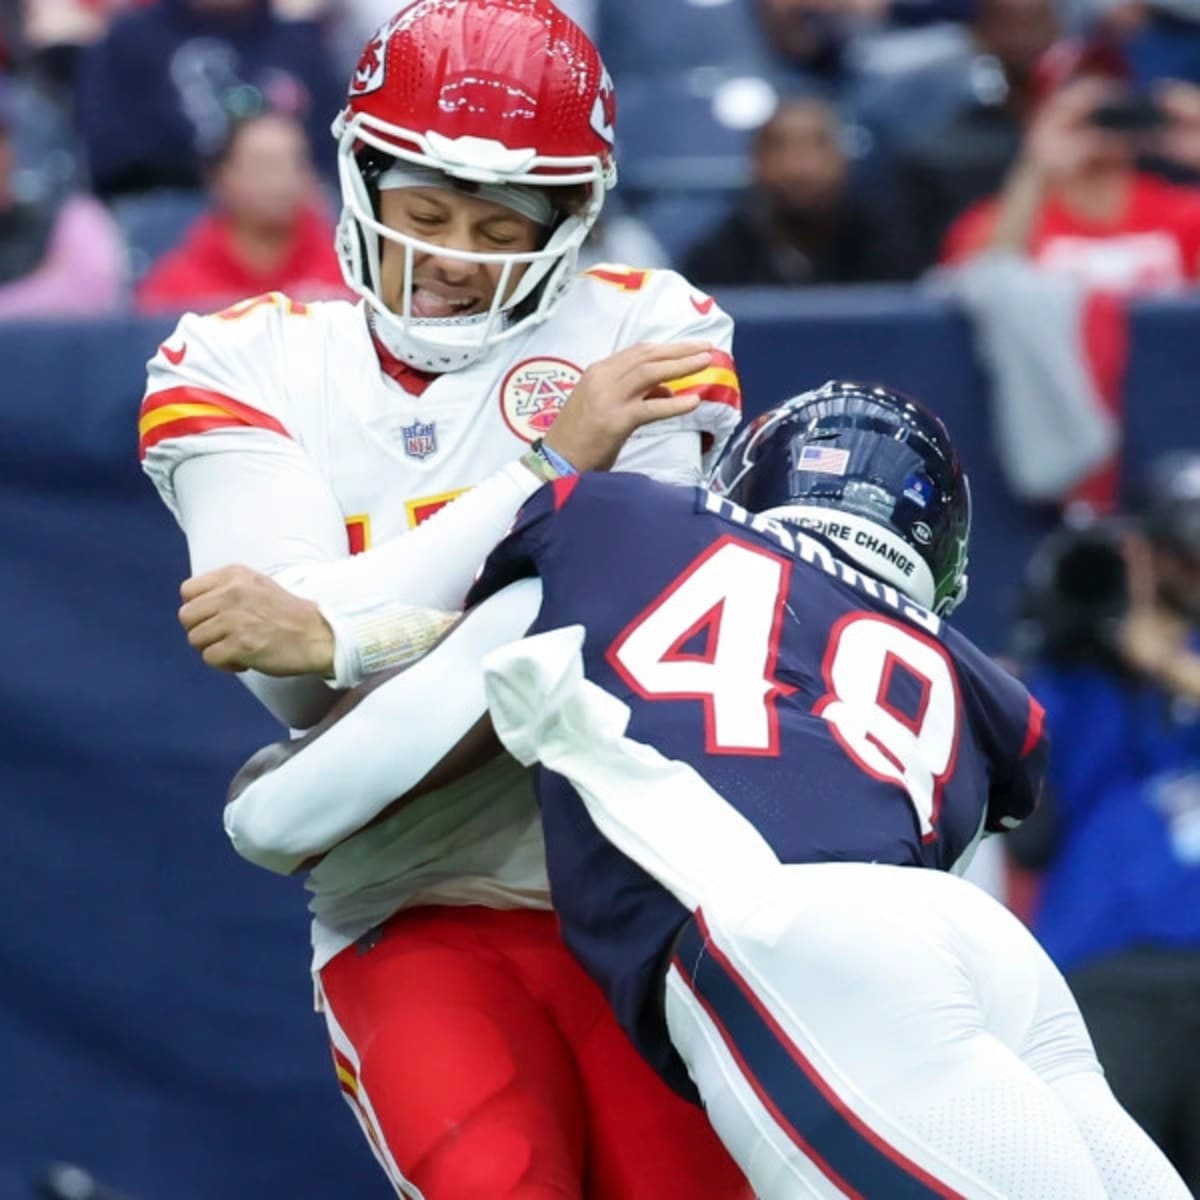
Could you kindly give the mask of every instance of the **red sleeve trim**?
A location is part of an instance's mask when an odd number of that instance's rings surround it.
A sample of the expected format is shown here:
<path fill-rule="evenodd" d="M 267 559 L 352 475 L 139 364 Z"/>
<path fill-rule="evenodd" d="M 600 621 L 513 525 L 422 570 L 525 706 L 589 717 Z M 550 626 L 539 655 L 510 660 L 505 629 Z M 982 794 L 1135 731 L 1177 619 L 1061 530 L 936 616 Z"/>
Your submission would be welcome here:
<path fill-rule="evenodd" d="M 277 419 L 252 407 L 216 391 L 197 387 L 185 386 L 168 389 L 152 394 L 143 401 L 139 421 L 139 458 L 144 458 L 148 450 L 164 440 L 221 428 L 260 428 L 290 438 L 288 431 Z"/>
<path fill-rule="evenodd" d="M 558 478 L 551 483 L 554 502 L 554 508 L 556 512 L 564 507 L 580 480 L 580 476 L 578 474 Z"/>
<path fill-rule="evenodd" d="M 698 387 L 691 387 L 682 389 L 676 394 L 681 395 L 698 394 L 703 401 L 721 404 L 730 407 L 736 411 L 740 411 L 742 406 L 740 389 L 722 384 L 705 384 Z"/>
<path fill-rule="evenodd" d="M 1041 740 L 1043 732 L 1045 716 L 1045 710 L 1038 701 L 1031 696 L 1029 700 L 1029 711 L 1027 728 L 1024 743 L 1020 752 L 1020 757 L 1025 758 L 1035 749 Z"/>

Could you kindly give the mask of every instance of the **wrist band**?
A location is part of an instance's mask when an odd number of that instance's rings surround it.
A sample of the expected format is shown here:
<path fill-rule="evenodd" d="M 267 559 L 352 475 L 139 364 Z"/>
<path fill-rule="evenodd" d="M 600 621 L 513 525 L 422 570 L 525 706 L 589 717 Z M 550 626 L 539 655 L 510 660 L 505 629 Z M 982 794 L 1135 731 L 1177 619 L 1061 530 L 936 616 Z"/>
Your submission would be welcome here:
<path fill-rule="evenodd" d="M 538 438 L 531 445 L 529 450 L 521 457 L 520 462 L 534 474 L 543 483 L 578 474 L 577 470 L 565 459 L 545 445 L 542 438 Z"/>
<path fill-rule="evenodd" d="M 362 609 L 333 613 L 322 606 L 322 613 L 335 635 L 334 676 L 329 682 L 333 687 L 344 688 L 354 686 L 366 676 L 413 661 L 429 650 L 458 618 L 456 614 L 391 602 Z"/>
<path fill-rule="evenodd" d="M 544 439 L 538 437 L 532 445 L 534 451 L 544 457 L 557 472 L 560 477 L 574 476 L 578 474 L 577 469 L 566 459 L 544 443 Z"/>

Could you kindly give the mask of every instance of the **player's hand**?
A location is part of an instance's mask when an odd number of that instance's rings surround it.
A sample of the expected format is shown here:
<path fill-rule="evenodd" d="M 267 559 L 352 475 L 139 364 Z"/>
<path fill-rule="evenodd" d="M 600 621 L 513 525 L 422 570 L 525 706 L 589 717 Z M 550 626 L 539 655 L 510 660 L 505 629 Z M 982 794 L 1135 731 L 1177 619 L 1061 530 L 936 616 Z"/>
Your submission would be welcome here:
<path fill-rule="evenodd" d="M 236 564 L 192 577 L 183 583 L 179 592 L 184 602 L 178 615 L 190 643 L 213 668 L 234 672 L 253 669 L 272 676 L 333 675 L 335 635 L 315 604 L 288 591 L 264 574 Z"/>
<path fill-rule="evenodd" d="M 581 471 L 606 469 L 612 465 L 630 434 L 643 425 L 692 412 L 702 400 L 698 394 L 676 395 L 665 385 L 703 370 L 712 363 L 712 344 L 704 342 L 679 342 L 660 344 L 638 343 L 593 364 L 585 370 L 544 440 L 546 445 Z"/>

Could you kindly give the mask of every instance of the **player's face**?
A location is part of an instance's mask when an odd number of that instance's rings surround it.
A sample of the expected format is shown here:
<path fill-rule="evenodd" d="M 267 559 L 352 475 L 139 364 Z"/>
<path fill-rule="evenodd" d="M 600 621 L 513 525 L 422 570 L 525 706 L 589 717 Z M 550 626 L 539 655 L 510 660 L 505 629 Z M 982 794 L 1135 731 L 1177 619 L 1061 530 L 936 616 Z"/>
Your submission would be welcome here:
<path fill-rule="evenodd" d="M 528 218 L 492 201 L 446 189 L 417 187 L 385 190 L 380 195 L 381 222 L 399 233 L 448 249 L 499 255 L 523 253 L 538 249 L 545 233 L 542 227 Z M 403 312 L 406 291 L 411 289 L 411 315 L 416 318 L 431 319 L 468 316 L 490 311 L 504 266 L 503 261 L 477 262 L 418 251 L 413 258 L 412 280 L 406 279 L 404 246 L 384 238 L 381 265 L 382 298 L 393 312 Z M 506 291 L 511 295 L 528 265 L 519 263 L 510 273 Z"/>

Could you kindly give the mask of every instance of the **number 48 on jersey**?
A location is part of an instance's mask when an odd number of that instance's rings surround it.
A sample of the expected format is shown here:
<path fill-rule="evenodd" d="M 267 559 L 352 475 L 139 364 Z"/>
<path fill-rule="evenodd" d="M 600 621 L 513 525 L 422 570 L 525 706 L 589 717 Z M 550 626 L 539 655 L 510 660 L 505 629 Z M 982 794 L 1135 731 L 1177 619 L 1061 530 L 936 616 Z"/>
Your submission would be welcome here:
<path fill-rule="evenodd" d="M 779 755 L 778 704 L 798 690 L 775 676 L 780 643 L 788 617 L 787 602 L 793 560 L 729 536 L 722 538 L 694 560 L 617 638 L 607 653 L 611 666 L 636 694 L 649 701 L 696 700 L 704 705 L 707 751 L 718 755 Z M 832 629 L 821 664 L 825 690 L 810 710 L 828 722 L 839 745 L 860 768 L 880 780 L 895 782 L 905 790 L 915 810 L 923 837 L 933 835 L 941 785 L 953 772 L 961 710 L 956 675 L 947 651 L 932 637 L 875 611 L 861 610 L 846 614 Z M 887 701 L 897 671 L 915 678 L 920 697 L 915 713 L 902 712 Z"/>

